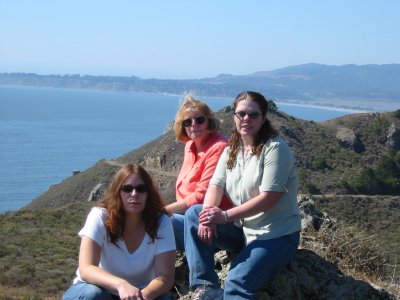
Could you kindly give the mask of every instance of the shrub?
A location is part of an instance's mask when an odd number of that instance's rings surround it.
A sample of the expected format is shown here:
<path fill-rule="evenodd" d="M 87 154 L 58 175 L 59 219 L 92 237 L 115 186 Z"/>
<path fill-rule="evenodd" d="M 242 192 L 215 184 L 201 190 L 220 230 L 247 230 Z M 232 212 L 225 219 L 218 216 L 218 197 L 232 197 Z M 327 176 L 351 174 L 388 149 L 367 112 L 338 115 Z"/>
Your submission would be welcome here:
<path fill-rule="evenodd" d="M 354 180 L 352 186 L 357 192 L 371 195 L 374 194 L 383 195 L 381 194 L 392 195 L 396 195 L 400 194 L 400 154 L 396 154 L 393 150 L 386 155 L 382 156 L 375 169 L 370 168 L 366 168 L 361 171 L 359 176 Z"/>
<path fill-rule="evenodd" d="M 312 165 L 313 169 L 318 170 L 330 169 L 329 168 L 329 166 L 327 162 L 325 157 L 321 156 L 317 156 L 313 162 L 312 161 Z"/>
<path fill-rule="evenodd" d="M 319 189 L 316 186 L 316 185 L 311 182 L 308 181 L 304 183 L 304 187 L 309 193 L 313 194 L 317 194 L 319 193 Z"/>

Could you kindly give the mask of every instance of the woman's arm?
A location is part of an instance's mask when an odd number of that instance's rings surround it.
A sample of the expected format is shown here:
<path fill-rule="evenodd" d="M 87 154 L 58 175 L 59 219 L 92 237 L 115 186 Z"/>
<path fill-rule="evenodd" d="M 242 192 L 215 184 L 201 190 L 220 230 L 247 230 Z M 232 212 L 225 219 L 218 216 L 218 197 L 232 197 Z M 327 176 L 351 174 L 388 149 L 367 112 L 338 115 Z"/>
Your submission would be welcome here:
<path fill-rule="evenodd" d="M 283 192 L 261 192 L 260 194 L 246 202 L 238 206 L 232 208 L 226 211 L 223 211 L 217 207 L 213 206 L 206 207 L 201 213 L 199 220 L 200 224 L 206 226 L 210 227 L 214 224 L 220 224 L 228 222 L 232 222 L 236 220 L 246 218 L 268 210 L 276 204 L 282 196 Z"/>
<path fill-rule="evenodd" d="M 203 209 L 210 206 L 214 206 L 218 207 L 219 206 L 224 193 L 224 189 L 222 187 L 215 185 L 209 185 L 209 186 L 205 195 L 205 197 L 203 205 Z"/>
<path fill-rule="evenodd" d="M 283 193 L 281 192 L 261 192 L 260 194 L 246 202 L 238 206 L 232 208 L 226 211 L 228 221 L 231 222 L 240 219 L 246 218 L 268 210 L 274 206 L 278 202 L 281 197 Z"/>
<path fill-rule="evenodd" d="M 177 213 L 184 213 L 188 208 L 188 206 L 185 201 L 178 201 L 171 203 L 165 206 L 166 211 L 170 214 Z"/>
<path fill-rule="evenodd" d="M 155 269 L 155 278 L 151 281 L 147 287 L 143 288 L 141 292 L 144 299 L 155 299 L 160 296 L 169 292 L 172 287 L 174 282 L 175 270 L 175 265 L 176 251 L 169 251 L 156 255 L 154 263 Z"/>
<path fill-rule="evenodd" d="M 86 236 L 82 236 L 79 257 L 79 271 L 81 279 L 85 281 L 102 287 L 108 289 L 118 291 L 120 299 L 127 299 L 127 297 L 137 297 L 135 299 L 142 299 L 139 289 L 131 285 L 125 280 L 111 274 L 98 266 L 100 261 L 101 247 L 92 239 Z"/>

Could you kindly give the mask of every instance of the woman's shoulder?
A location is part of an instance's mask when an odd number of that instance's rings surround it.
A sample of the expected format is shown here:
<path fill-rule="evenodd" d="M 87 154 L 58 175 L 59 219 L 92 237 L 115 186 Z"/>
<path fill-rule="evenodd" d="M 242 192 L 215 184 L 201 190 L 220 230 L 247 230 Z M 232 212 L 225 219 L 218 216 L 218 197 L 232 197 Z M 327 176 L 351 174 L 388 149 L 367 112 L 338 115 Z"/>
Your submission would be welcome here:
<path fill-rule="evenodd" d="M 274 136 L 270 138 L 264 143 L 264 146 L 262 152 L 266 153 L 272 150 L 277 150 L 282 153 L 288 153 L 288 155 L 291 155 L 291 151 L 292 152 L 290 147 L 284 139 L 279 136 Z"/>
<path fill-rule="evenodd" d="M 284 139 L 279 136 L 273 136 L 269 138 L 263 144 L 268 147 L 274 146 L 278 146 L 282 145 L 282 146 L 286 147 L 288 146 Z"/>
<path fill-rule="evenodd" d="M 93 218 L 99 218 L 103 220 L 107 217 L 107 210 L 105 208 L 96 206 L 92 208 L 89 213 L 89 216 Z"/>
<path fill-rule="evenodd" d="M 162 225 L 167 223 L 171 223 L 171 219 L 170 218 L 166 213 L 162 213 L 160 216 L 159 221 L 161 227 Z"/>
<path fill-rule="evenodd" d="M 222 134 L 217 132 L 215 132 L 211 134 L 211 138 L 210 140 L 213 148 L 214 147 L 221 147 L 225 148 L 228 144 L 228 138 Z"/>

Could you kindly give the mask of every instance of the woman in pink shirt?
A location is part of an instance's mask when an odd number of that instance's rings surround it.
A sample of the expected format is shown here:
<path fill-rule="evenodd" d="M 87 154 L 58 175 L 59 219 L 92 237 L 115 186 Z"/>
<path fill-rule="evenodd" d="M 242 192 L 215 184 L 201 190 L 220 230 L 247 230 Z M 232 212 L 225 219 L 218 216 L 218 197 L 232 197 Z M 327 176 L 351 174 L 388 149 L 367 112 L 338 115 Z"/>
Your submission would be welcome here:
<path fill-rule="evenodd" d="M 215 170 L 219 158 L 227 144 L 227 138 L 217 132 L 219 126 L 219 122 L 215 117 L 212 111 L 206 103 L 197 100 L 189 93 L 185 98 L 176 115 L 174 126 L 174 131 L 178 140 L 186 143 L 184 153 L 184 159 L 176 184 L 176 201 L 170 204 L 165 207 L 167 212 L 173 214 L 172 221 L 174 229 L 177 250 L 184 251 L 184 241 L 183 237 L 184 227 L 184 215 L 187 209 L 193 205 L 203 203 L 205 193 L 208 187 L 209 182 Z M 224 197 L 220 205 L 222 209 L 232 208 L 231 202 L 228 198 Z"/>

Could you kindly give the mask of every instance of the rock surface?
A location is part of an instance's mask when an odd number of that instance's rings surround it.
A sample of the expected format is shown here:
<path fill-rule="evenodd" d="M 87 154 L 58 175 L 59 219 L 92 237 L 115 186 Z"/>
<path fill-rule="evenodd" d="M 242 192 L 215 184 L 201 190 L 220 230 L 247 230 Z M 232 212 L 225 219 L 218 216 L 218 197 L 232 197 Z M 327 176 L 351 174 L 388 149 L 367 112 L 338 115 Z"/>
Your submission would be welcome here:
<path fill-rule="evenodd" d="M 358 135 L 356 135 L 354 131 L 348 128 L 343 127 L 338 130 L 336 137 L 339 141 L 342 146 L 346 148 L 351 149 L 355 152 L 358 153 L 365 151 L 365 147 L 359 138 Z"/>
<path fill-rule="evenodd" d="M 400 149 L 400 128 L 396 128 L 396 126 L 393 122 L 389 127 L 388 132 L 386 139 L 386 146 L 396 151 L 399 151 Z"/>

